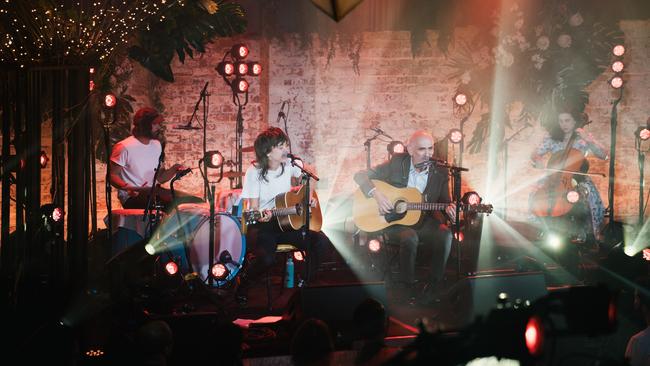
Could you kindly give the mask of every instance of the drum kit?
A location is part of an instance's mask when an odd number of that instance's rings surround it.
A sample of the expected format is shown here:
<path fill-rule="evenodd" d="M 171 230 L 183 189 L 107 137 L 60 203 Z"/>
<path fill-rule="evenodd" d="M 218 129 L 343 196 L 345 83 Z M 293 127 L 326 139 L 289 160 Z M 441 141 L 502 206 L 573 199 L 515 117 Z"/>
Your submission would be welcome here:
<path fill-rule="evenodd" d="M 209 286 L 217 288 L 223 287 L 235 279 L 241 270 L 245 260 L 246 250 L 246 238 L 242 230 L 241 217 L 237 217 L 237 207 L 231 207 L 238 203 L 240 190 L 234 190 L 218 195 L 224 199 L 215 200 L 213 248 L 213 259 L 211 264 L 210 255 L 210 203 L 181 203 L 173 210 L 162 217 L 156 225 L 155 230 L 147 230 L 151 220 L 145 218 L 143 209 L 112 210 L 112 223 L 114 236 L 112 254 L 116 254 L 137 242 L 155 243 L 156 253 L 159 257 L 158 262 L 164 265 L 173 262 L 184 279 L 197 279 Z M 225 171 L 222 177 L 231 178 L 242 177 L 245 173 L 236 171 Z M 243 152 L 253 152 L 254 148 L 250 146 L 242 149 Z M 215 272 L 215 266 L 219 266 L 221 270 Z M 147 233 L 153 233 L 147 241 Z"/>

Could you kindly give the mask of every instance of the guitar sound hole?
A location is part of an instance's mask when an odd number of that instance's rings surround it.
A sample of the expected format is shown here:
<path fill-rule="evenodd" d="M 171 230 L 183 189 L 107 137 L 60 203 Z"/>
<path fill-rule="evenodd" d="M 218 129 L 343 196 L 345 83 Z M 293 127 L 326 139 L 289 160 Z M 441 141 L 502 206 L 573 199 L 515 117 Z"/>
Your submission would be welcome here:
<path fill-rule="evenodd" d="M 402 214 L 406 212 L 407 210 L 407 202 L 403 201 L 397 201 L 394 205 L 394 213 L 397 214 Z"/>

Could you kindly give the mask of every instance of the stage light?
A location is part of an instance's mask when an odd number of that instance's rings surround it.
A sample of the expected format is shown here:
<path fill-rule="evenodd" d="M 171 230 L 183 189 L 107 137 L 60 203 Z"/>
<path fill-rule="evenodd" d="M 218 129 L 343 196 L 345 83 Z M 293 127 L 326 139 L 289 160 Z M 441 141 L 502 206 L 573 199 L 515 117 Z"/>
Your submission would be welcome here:
<path fill-rule="evenodd" d="M 156 251 L 154 245 L 150 244 L 146 244 L 144 248 L 147 254 L 152 255 L 152 256 L 156 254 Z"/>
<path fill-rule="evenodd" d="M 623 56 L 626 50 L 624 46 L 619 44 L 620 45 L 615 45 L 612 50 L 612 52 L 615 56 L 619 57 Z"/>
<path fill-rule="evenodd" d="M 622 72 L 625 66 L 623 62 L 621 61 L 615 61 L 611 66 L 612 71 L 616 72 L 617 73 Z"/>
<path fill-rule="evenodd" d="M 234 66 L 235 66 L 235 72 L 240 76 L 244 76 L 248 74 L 249 72 L 249 67 L 247 63 L 245 62 L 236 62 Z"/>
<path fill-rule="evenodd" d="M 48 163 L 50 159 L 49 158 L 44 150 L 42 150 L 40 154 L 40 158 L 39 159 L 40 163 L 40 167 L 44 169 L 45 168 L 46 168 Z"/>
<path fill-rule="evenodd" d="M 464 238 L 464 236 L 463 232 L 458 232 L 454 234 L 455 239 L 459 242 L 463 242 Z"/>
<path fill-rule="evenodd" d="M 165 270 L 168 275 L 172 276 L 178 273 L 178 266 L 174 261 L 170 261 L 165 264 Z"/>
<path fill-rule="evenodd" d="M 245 79 L 241 78 L 235 78 L 232 83 L 231 85 L 233 90 L 237 93 L 243 93 L 247 92 L 249 88 L 249 84 Z"/>
<path fill-rule="evenodd" d="M 461 92 L 458 92 L 454 97 L 453 99 L 454 103 L 458 106 L 464 106 L 468 101 L 468 99 L 467 95 Z"/>
<path fill-rule="evenodd" d="M 623 85 L 623 79 L 619 76 L 615 76 L 610 80 L 610 84 L 613 88 L 618 89 L 622 87 Z"/>
<path fill-rule="evenodd" d="M 96 68 L 93 67 L 89 68 L 89 72 L 90 74 L 94 74 L 95 73 L 95 69 Z"/>
<path fill-rule="evenodd" d="M 213 278 L 219 280 L 223 280 L 228 277 L 229 273 L 229 271 L 227 267 L 222 263 L 215 263 L 211 268 L 211 274 Z"/>
<path fill-rule="evenodd" d="M 644 260 L 649 261 L 650 261 L 650 248 L 647 248 L 642 251 L 643 257 Z"/>
<path fill-rule="evenodd" d="M 562 248 L 563 244 L 563 242 L 562 238 L 558 235 L 554 233 L 549 233 L 546 240 L 547 244 L 550 248 L 554 250 L 558 250 Z"/>
<path fill-rule="evenodd" d="M 541 356 L 543 352 L 544 340 L 544 331 L 542 321 L 540 317 L 536 315 L 530 318 L 527 323 L 525 329 L 525 343 L 528 350 L 531 355 L 537 357 Z"/>
<path fill-rule="evenodd" d="M 566 199 L 569 203 L 574 204 L 578 202 L 580 198 L 580 194 L 577 191 L 573 190 L 569 190 L 566 195 Z"/>
<path fill-rule="evenodd" d="M 392 156 L 393 154 L 400 153 L 404 153 L 406 150 L 405 146 L 402 142 L 398 141 L 391 141 L 387 146 L 388 153 Z"/>
<path fill-rule="evenodd" d="M 482 201 L 482 199 L 478 193 L 474 191 L 470 191 L 465 193 L 461 199 L 461 200 L 464 204 L 472 206 L 480 204 Z"/>
<path fill-rule="evenodd" d="M 463 139 L 463 134 L 460 130 L 460 129 L 455 128 L 450 130 L 447 136 L 448 136 L 449 141 L 453 143 L 453 144 L 457 144 L 461 142 Z"/>
<path fill-rule="evenodd" d="M 368 243 L 368 248 L 372 253 L 376 253 L 380 251 L 381 247 L 381 242 L 377 239 L 371 239 Z"/>
<path fill-rule="evenodd" d="M 254 61 L 248 63 L 248 75 L 255 76 L 259 76 L 262 72 L 262 65 L 258 62 Z"/>
<path fill-rule="evenodd" d="M 649 127 L 642 126 L 637 129 L 637 136 L 640 140 L 645 141 L 649 139 L 650 137 L 650 129 L 647 128 Z"/>
<path fill-rule="evenodd" d="M 237 59 L 244 59 L 248 56 L 249 52 L 249 50 L 246 45 L 242 44 L 235 44 L 231 49 L 231 56 Z"/>
<path fill-rule="evenodd" d="M 111 93 L 109 93 L 105 95 L 104 100 L 104 105 L 105 107 L 110 109 L 114 108 L 117 103 L 117 99 L 115 95 Z"/>
<path fill-rule="evenodd" d="M 93 80 L 90 80 L 89 83 L 89 91 L 93 91 L 95 87 L 95 84 Z"/>
<path fill-rule="evenodd" d="M 63 209 L 59 207 L 55 207 L 52 212 L 52 214 L 51 216 L 53 221 L 57 223 L 61 222 L 64 216 L 64 214 Z"/>
<path fill-rule="evenodd" d="M 223 156 L 219 151 L 215 150 L 211 151 L 207 151 L 205 155 L 204 158 L 204 163 L 207 167 L 215 169 L 222 167 L 224 161 L 224 157 Z"/>
<path fill-rule="evenodd" d="M 235 66 L 233 62 L 229 61 L 221 61 L 223 62 L 219 62 L 216 68 L 217 71 L 221 76 L 226 77 L 233 75 L 235 72 Z"/>
<path fill-rule="evenodd" d="M 293 253 L 293 257 L 295 261 L 303 261 L 304 259 L 303 253 L 300 251 L 294 251 Z"/>

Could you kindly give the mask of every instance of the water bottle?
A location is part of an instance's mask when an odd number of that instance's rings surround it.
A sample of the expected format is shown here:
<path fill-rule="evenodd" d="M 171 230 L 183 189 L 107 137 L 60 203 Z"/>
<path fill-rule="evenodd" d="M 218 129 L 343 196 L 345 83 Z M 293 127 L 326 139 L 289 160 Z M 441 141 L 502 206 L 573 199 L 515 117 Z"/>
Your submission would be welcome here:
<path fill-rule="evenodd" d="M 294 286 L 294 264 L 291 256 L 287 257 L 286 266 L 285 287 L 286 288 L 293 288 Z"/>

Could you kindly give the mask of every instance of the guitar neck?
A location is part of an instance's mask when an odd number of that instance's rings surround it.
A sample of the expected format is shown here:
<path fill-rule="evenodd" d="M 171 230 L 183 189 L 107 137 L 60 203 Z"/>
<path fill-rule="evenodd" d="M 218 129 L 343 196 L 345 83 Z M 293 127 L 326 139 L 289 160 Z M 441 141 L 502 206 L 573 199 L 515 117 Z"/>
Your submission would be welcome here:
<path fill-rule="evenodd" d="M 407 210 L 431 211 L 442 210 L 446 209 L 446 207 L 450 204 L 448 203 L 438 203 L 416 202 L 408 202 L 407 205 Z"/>
<path fill-rule="evenodd" d="M 279 208 L 275 208 L 270 210 L 272 215 L 272 217 L 286 216 L 291 215 L 298 215 L 298 211 L 296 206 L 290 206 L 292 207 Z"/>

